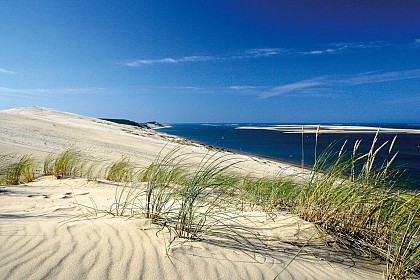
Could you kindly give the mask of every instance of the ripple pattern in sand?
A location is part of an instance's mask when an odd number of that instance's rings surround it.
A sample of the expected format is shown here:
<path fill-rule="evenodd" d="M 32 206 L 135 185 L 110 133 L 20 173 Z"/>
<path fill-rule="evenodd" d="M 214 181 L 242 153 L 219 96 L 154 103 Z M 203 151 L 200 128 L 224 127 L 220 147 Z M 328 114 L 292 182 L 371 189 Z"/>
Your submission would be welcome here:
<path fill-rule="evenodd" d="M 156 231 L 147 227 L 141 221 L 112 218 L 106 219 L 102 218 L 61 224 L 56 221 L 44 222 L 37 221 L 26 224 L 13 223 L 15 230 L 6 231 L 7 224 L 1 222 L 0 251 L 0 279 L 272 279 L 281 271 L 280 279 L 350 279 L 362 279 L 368 276 L 345 268 L 312 258 L 299 257 L 288 266 L 291 256 L 280 251 L 268 253 L 263 251 L 239 250 L 235 248 L 224 248 L 210 242 L 188 242 L 171 248 L 167 257 L 163 236 L 156 237 Z"/>

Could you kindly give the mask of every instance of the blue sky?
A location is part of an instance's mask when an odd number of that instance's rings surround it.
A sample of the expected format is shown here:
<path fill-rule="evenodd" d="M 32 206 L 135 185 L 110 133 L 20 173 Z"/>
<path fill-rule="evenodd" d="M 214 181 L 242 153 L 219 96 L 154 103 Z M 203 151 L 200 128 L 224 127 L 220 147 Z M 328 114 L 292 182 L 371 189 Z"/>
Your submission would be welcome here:
<path fill-rule="evenodd" d="M 388 1 L 276 0 L 127 1 L 0 1 L 0 109 L 33 106 L 42 106 L 97 117 L 125 118 L 137 121 L 157 120 L 165 123 L 184 122 L 264 122 L 287 123 L 420 122 L 420 1 Z"/>

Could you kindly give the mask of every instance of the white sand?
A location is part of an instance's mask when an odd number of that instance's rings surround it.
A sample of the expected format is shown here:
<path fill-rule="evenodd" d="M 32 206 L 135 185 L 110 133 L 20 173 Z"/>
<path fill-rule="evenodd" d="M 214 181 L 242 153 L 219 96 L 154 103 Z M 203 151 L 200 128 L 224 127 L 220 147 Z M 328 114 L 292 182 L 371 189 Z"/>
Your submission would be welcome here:
<path fill-rule="evenodd" d="M 342 248 L 328 237 L 321 235 L 311 223 L 305 222 L 293 215 L 280 213 L 273 219 L 267 219 L 266 215 L 257 211 L 247 212 L 249 219 L 243 221 L 247 228 L 258 234 L 261 240 L 256 239 L 251 233 L 247 237 L 251 244 L 246 245 L 233 241 L 228 242 L 210 237 L 206 240 L 182 243 L 178 239 L 166 254 L 168 236 L 162 232 L 156 236 L 158 229 L 147 220 L 105 217 L 87 219 L 82 215 L 88 212 L 79 204 L 90 205 L 93 198 L 99 209 L 108 209 L 114 200 L 116 185 L 106 181 L 88 181 L 84 179 L 71 179 L 57 180 L 52 177 L 44 177 L 26 185 L 0 187 L 0 279 L 272 279 L 281 272 L 278 279 L 381 279 L 384 266 L 376 260 L 365 259 L 350 250 Z M 50 152 L 60 152 L 71 144 L 96 159 L 111 160 L 119 158 L 123 153 L 139 163 L 149 164 L 164 145 L 172 146 L 175 138 L 156 133 L 113 124 L 95 119 L 38 108 L 6 110 L 0 113 L 0 155 L 13 152 L 17 155 L 31 153 L 38 156 L 43 156 Z M 280 167 L 291 172 L 297 171 L 291 167 L 268 161 L 264 162 L 245 156 L 239 156 L 248 161 L 241 167 L 247 172 L 255 170 L 255 174 L 276 173 Z M 203 153 L 208 150 L 197 146 L 189 146 L 190 151 Z"/>
<path fill-rule="evenodd" d="M 408 129 L 386 128 L 373 127 L 363 126 L 353 126 L 331 125 L 320 125 L 318 131 L 318 125 L 303 125 L 304 133 L 316 133 L 317 131 L 320 133 L 331 133 L 343 134 L 341 133 L 350 134 L 354 133 L 361 134 L 372 134 L 376 133 L 379 128 L 379 133 L 384 134 L 420 134 L 420 129 Z M 269 130 L 280 131 L 286 133 L 302 133 L 302 125 L 273 125 L 271 126 L 245 126 L 235 128 L 237 129 L 244 129 L 265 130 Z"/>
<path fill-rule="evenodd" d="M 36 107 L 22 108 L 0 111 L 0 155 L 10 154 L 16 157 L 31 154 L 42 159 L 50 153 L 60 153 L 71 147 L 81 151 L 84 155 L 98 161 L 109 162 L 115 161 L 123 156 L 128 156 L 132 162 L 144 167 L 149 165 L 164 147 L 166 152 L 179 146 L 178 142 L 186 143 L 181 138 L 150 130 L 145 130 L 131 126 L 118 124 L 93 118 Z M 240 155 L 233 155 L 238 161 L 245 161 L 235 166 L 245 172 L 260 175 L 275 174 L 279 172 L 287 174 L 298 173 L 299 169 L 289 165 L 254 157 Z M 182 149 L 182 153 L 192 153 L 197 155 L 214 154 L 204 147 L 197 144 L 192 143 Z M 201 156 L 191 161 L 199 161 Z M 232 153 L 225 153 L 231 155 Z"/>

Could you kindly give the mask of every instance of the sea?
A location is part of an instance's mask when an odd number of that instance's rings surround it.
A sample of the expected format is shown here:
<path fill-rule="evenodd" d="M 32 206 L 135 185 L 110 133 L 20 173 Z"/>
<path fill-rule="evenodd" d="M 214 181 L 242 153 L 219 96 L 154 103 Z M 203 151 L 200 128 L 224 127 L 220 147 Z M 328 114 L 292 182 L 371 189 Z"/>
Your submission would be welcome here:
<path fill-rule="evenodd" d="M 316 157 L 328 150 L 332 154 L 338 154 L 345 142 L 344 150 L 351 154 L 356 140 L 361 140 L 358 152 L 367 153 L 371 147 L 376 132 L 366 133 L 320 133 L 317 140 L 314 133 L 304 132 L 302 137 L 302 133 L 287 133 L 275 130 L 253 129 L 237 129 L 241 127 L 265 127 L 279 124 L 269 123 L 212 123 L 208 124 L 200 123 L 193 124 L 171 124 L 159 131 L 169 134 L 179 136 L 208 145 L 236 152 L 255 155 L 293 164 L 299 165 L 303 164 L 308 167 L 313 166 Z M 403 133 L 399 134 L 394 133 L 386 134 L 379 134 L 375 147 L 379 147 L 388 140 L 389 142 L 378 154 L 376 158 L 376 164 L 380 165 L 387 162 L 398 150 L 398 154 L 393 162 L 392 167 L 399 170 L 402 174 L 398 181 L 402 185 L 415 189 L 420 190 L 420 134 Z M 404 129 L 420 129 L 420 124 L 373 124 L 339 124 L 344 125 Z M 390 145 L 396 135 L 397 137 L 391 152 L 389 152 Z"/>

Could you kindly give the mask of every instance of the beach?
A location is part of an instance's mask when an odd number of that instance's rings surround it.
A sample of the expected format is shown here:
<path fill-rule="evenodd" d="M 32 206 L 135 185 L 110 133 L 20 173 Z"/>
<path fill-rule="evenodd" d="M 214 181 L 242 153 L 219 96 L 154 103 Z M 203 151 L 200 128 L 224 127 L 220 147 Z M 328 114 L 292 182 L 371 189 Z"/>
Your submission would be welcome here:
<path fill-rule="evenodd" d="M 5 185 L 0 187 L 0 279 L 228 279 L 375 279 L 381 279 L 386 266 L 378 258 L 366 256 L 353 248 L 346 247 L 336 239 L 295 215 L 280 211 L 269 215 L 257 207 L 231 208 L 229 214 L 238 216 L 242 232 L 240 240 L 223 236 L 208 236 L 195 240 L 175 238 L 169 246 L 167 241 L 172 239 L 168 231 L 144 218 L 134 218 L 129 215 L 111 215 L 109 210 L 117 198 L 118 190 L 129 185 L 99 178 L 88 180 L 84 178 L 72 178 L 58 179 L 54 176 L 42 176 L 32 182 L 15 186 Z M 124 156 L 137 166 L 147 167 L 160 155 L 181 146 L 182 153 L 207 156 L 222 153 L 227 159 L 239 162 L 231 171 L 254 176 L 274 176 L 279 173 L 299 176 L 302 169 L 282 163 L 234 153 L 214 150 L 202 145 L 162 133 L 44 108 L 33 107 L 0 111 L 0 153 L 8 161 L 28 154 L 43 160 L 50 153 L 58 154 L 69 148 L 75 149 L 92 161 L 110 164 Z M 189 157 L 187 161 L 192 166 L 200 163 L 199 157 Z"/>

